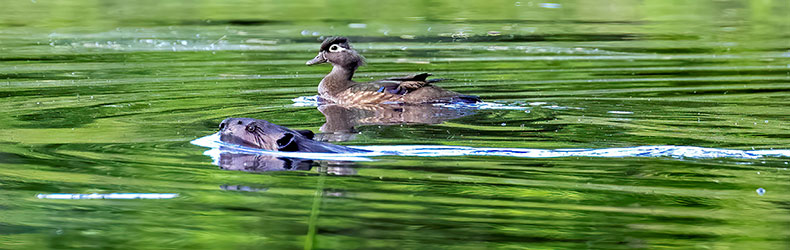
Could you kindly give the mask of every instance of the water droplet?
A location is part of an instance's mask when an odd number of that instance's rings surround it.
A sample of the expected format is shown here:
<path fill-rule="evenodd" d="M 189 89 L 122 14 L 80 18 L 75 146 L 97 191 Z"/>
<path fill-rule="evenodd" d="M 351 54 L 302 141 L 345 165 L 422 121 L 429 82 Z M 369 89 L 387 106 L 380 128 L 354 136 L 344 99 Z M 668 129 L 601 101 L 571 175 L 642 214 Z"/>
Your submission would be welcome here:
<path fill-rule="evenodd" d="M 762 196 L 763 195 L 766 193 L 766 190 L 762 188 L 758 188 L 756 191 L 758 195 Z"/>

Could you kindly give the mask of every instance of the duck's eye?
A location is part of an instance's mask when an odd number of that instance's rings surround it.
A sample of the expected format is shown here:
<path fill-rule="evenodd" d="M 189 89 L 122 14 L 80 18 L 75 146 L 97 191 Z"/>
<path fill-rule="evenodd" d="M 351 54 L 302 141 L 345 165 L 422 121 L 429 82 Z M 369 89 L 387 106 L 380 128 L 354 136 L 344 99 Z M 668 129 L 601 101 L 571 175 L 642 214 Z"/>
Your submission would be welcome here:
<path fill-rule="evenodd" d="M 253 132 L 258 128 L 254 125 L 252 124 L 247 126 L 246 125 L 246 130 L 249 132 Z"/>
<path fill-rule="evenodd" d="M 340 50 L 340 47 L 337 45 L 332 45 L 329 49 L 330 52 L 336 52 Z"/>

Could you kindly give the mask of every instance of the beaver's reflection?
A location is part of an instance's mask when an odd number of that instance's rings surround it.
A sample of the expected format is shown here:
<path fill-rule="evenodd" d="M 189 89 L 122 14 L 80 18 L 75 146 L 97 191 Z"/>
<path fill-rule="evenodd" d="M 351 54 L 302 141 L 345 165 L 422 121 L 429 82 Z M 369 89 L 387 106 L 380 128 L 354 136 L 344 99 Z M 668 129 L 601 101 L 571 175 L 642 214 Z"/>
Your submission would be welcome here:
<path fill-rule="evenodd" d="M 268 190 L 270 188 L 264 187 L 259 187 L 240 185 L 220 185 L 220 189 L 228 191 L 249 192 L 264 192 Z"/>
<path fill-rule="evenodd" d="M 312 160 L 278 157 L 269 155 L 251 154 L 221 153 L 219 163 L 220 168 L 226 170 L 231 170 L 251 172 L 281 171 L 296 170 L 310 170 L 313 164 Z"/>
<path fill-rule="evenodd" d="M 356 174 L 356 170 L 351 167 L 351 162 L 335 161 L 315 161 L 307 159 L 280 157 L 270 155 L 254 154 L 245 154 L 224 152 L 220 154 L 219 165 L 220 169 L 229 170 L 251 172 L 286 171 L 298 170 L 305 171 L 311 170 L 314 166 L 318 167 L 321 172 L 334 175 L 352 175 Z"/>
<path fill-rule="evenodd" d="M 269 190 L 269 187 L 264 187 L 257 185 L 250 186 L 240 185 L 220 185 L 220 189 L 227 191 L 242 192 L 265 192 Z M 348 197 L 349 193 L 343 190 L 333 189 L 323 189 L 320 197 Z"/>
<path fill-rule="evenodd" d="M 326 123 L 320 127 L 320 131 L 326 134 L 317 135 L 317 140 L 324 141 L 344 141 L 351 140 L 356 132 L 355 127 L 362 125 L 384 125 L 407 124 L 437 124 L 445 121 L 462 117 L 474 114 L 473 110 L 465 109 L 451 108 L 429 104 L 387 104 L 343 106 L 335 104 L 326 104 L 318 106 L 318 110 L 326 117 Z"/>

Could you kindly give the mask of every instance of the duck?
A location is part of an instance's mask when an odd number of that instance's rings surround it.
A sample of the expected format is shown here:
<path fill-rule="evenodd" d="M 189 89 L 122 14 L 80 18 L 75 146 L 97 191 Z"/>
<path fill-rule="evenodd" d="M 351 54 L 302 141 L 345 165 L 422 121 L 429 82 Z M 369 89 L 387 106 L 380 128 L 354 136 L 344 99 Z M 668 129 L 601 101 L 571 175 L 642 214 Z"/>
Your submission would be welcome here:
<path fill-rule="evenodd" d="M 427 79 L 433 74 L 427 73 L 422 73 L 398 77 L 393 77 L 370 82 L 354 82 L 352 78 L 357 69 L 365 64 L 365 58 L 350 46 L 348 37 L 327 37 L 321 44 L 318 54 L 311 60 L 305 63 L 309 66 L 325 63 L 329 63 L 334 67 L 320 82 L 318 86 L 319 98 L 321 102 L 338 104 L 342 105 L 396 103 L 414 104 L 421 103 L 474 103 L 482 101 L 479 97 L 471 95 L 465 95 L 439 87 L 433 84 L 446 79 Z"/>

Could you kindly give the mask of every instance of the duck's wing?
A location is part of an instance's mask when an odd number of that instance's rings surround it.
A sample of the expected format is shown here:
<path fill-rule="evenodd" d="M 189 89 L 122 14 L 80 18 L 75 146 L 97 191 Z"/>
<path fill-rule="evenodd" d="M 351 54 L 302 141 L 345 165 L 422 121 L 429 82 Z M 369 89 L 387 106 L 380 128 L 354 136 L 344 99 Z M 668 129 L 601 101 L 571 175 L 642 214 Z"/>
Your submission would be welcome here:
<path fill-rule="evenodd" d="M 406 90 L 401 87 L 402 81 L 384 79 L 384 80 L 375 81 L 375 82 L 363 83 L 357 84 L 366 86 L 352 86 L 352 88 L 360 89 L 366 91 L 373 91 L 383 93 L 387 93 L 397 95 L 402 95 L 407 93 Z"/>
<path fill-rule="evenodd" d="M 386 84 L 360 83 L 356 83 L 340 93 L 336 98 L 336 102 L 343 104 L 364 104 L 390 102 L 398 102 L 403 95 L 397 93 L 393 93 L 389 90 L 396 88 L 391 85 Z"/>
<path fill-rule="evenodd" d="M 426 81 L 427 77 L 433 75 L 429 73 L 420 73 L 418 74 L 414 74 L 405 76 L 397 77 L 393 77 L 384 79 L 384 80 L 399 81 Z"/>
<path fill-rule="evenodd" d="M 353 92 L 380 92 L 396 94 L 390 91 L 397 89 L 401 82 L 391 81 L 375 81 L 377 82 L 360 83 L 356 83 L 350 86 L 349 90 Z"/>
<path fill-rule="evenodd" d="M 460 102 L 465 103 L 475 103 L 481 101 L 479 97 L 470 95 L 463 95 L 456 92 L 444 89 L 438 86 L 428 85 L 403 96 L 403 101 L 410 103 L 456 103 Z"/>
<path fill-rule="evenodd" d="M 416 74 L 399 77 L 394 77 L 388 78 L 378 81 L 383 83 L 385 82 L 398 84 L 394 88 L 391 86 L 382 89 L 382 90 L 391 92 L 389 93 L 404 95 L 408 93 L 436 82 L 438 82 L 446 79 L 432 79 L 428 80 L 427 77 L 433 75 L 429 73 L 419 73 L 421 74 Z"/>

